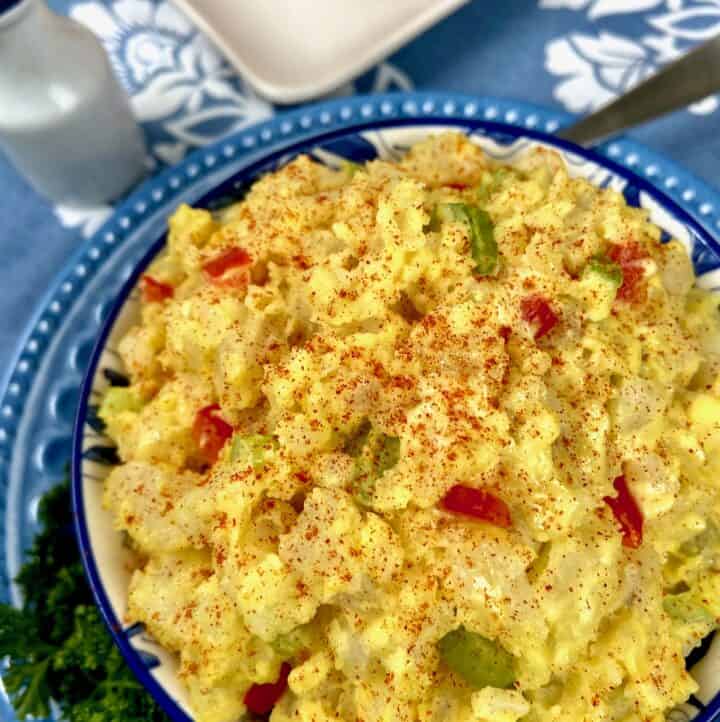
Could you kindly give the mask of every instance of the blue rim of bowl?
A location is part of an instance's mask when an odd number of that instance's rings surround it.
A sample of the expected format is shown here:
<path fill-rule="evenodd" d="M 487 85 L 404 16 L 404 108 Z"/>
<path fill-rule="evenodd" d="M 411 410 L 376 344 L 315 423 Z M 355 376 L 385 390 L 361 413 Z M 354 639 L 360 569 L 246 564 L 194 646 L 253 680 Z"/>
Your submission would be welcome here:
<path fill-rule="evenodd" d="M 483 128 L 490 135 L 500 135 L 514 139 L 525 138 L 539 141 L 584 158 L 610 170 L 653 198 L 691 229 L 720 259 L 720 245 L 699 221 L 669 196 L 637 173 L 594 151 L 585 149 L 541 131 L 473 117 L 416 114 L 411 117 L 390 115 L 380 120 L 347 123 L 323 133 L 306 133 L 296 140 L 291 135 L 271 152 L 261 155 L 193 204 L 200 207 L 210 199 L 220 194 L 219 190 L 243 178 L 252 183 L 258 173 L 279 160 L 349 134 L 395 127 L 445 125 L 472 132 Z M 164 234 L 153 242 L 119 292 L 105 320 L 92 352 L 80 393 L 80 399 L 74 426 L 71 469 L 72 479 L 72 500 L 76 535 L 82 560 L 94 597 L 112 637 L 135 675 L 174 722 L 193 722 L 186 714 L 147 669 L 140 656 L 122 632 L 122 625 L 116 616 L 101 580 L 91 549 L 84 507 L 82 465 L 82 446 L 88 403 L 99 361 L 115 322 L 142 273 L 164 244 Z M 409 99 L 418 104 L 436 96 L 432 94 L 408 93 L 383 96 L 360 96 L 342 101 L 342 105 L 360 107 L 369 100 L 376 103 L 386 97 L 396 101 Z M 694 720 L 698 722 L 710 722 L 720 710 L 720 691 Z M 331 101 L 295 111 L 279 118 L 301 117 L 324 107 L 335 108 L 341 101 Z M 185 167 L 213 148 L 219 152 L 227 139 L 191 155 L 175 169 Z M 478 102 L 470 96 L 442 94 L 443 98 L 450 97 L 461 103 Z M 263 128 L 279 124 L 277 119 L 254 126 L 261 134 Z"/>

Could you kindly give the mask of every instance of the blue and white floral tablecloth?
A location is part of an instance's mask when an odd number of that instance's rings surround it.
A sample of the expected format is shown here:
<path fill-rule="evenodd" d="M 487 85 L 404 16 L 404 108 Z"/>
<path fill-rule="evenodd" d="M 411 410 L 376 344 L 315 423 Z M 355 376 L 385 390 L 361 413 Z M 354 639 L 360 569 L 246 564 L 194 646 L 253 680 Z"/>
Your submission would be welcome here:
<path fill-rule="evenodd" d="M 399 89 L 441 89 L 517 98 L 583 113 L 598 107 L 694 45 L 720 32 L 720 0 L 505 0 L 501 2 L 473 1 L 354 82 L 337 89 L 336 95 Z M 50 0 L 51 7 L 88 25 L 103 41 L 146 132 L 155 169 L 179 160 L 189 151 L 277 111 L 259 96 L 230 68 L 219 53 L 168 0 Z M 5 295 L 0 322 L 0 374 L 7 366 L 21 334 L 43 292 L 74 248 L 97 228 L 112 210 L 108 207 L 85 210 L 49 205 L 33 193 L 0 155 L 0 248 L 4 257 L 0 267 L 0 287 Z M 711 97 L 681 112 L 634 132 L 638 139 L 671 157 L 720 187 L 720 113 L 718 97 Z"/>

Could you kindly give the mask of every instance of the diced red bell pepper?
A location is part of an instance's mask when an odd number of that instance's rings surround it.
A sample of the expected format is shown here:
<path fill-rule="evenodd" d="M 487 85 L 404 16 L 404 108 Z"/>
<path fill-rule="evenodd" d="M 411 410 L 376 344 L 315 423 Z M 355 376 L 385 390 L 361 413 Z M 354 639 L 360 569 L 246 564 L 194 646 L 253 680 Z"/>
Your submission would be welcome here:
<path fill-rule="evenodd" d="M 532 295 L 521 300 L 521 311 L 523 319 L 534 328 L 534 338 L 537 340 L 544 336 L 552 330 L 558 322 L 559 319 L 545 298 L 539 295 Z"/>
<path fill-rule="evenodd" d="M 513 525 L 509 508 L 502 499 L 487 491 L 462 485 L 455 485 L 447 493 L 441 502 L 442 507 L 448 511 L 476 518 L 504 528 L 509 528 Z"/>
<path fill-rule="evenodd" d="M 607 253 L 608 258 L 619 265 L 623 274 L 623 282 L 617 293 L 617 298 L 629 302 L 638 302 L 644 300 L 646 295 L 646 287 L 643 281 L 645 274 L 644 263 L 649 257 L 647 252 L 641 243 L 631 242 L 623 245 L 615 245 L 610 248 Z"/>
<path fill-rule="evenodd" d="M 604 501 L 611 509 L 621 529 L 623 536 L 623 545 L 630 548 L 637 548 L 642 544 L 643 530 L 643 515 L 636 501 L 630 492 L 624 474 L 615 479 L 614 487 L 617 492 L 617 497 L 604 497 Z"/>
<path fill-rule="evenodd" d="M 216 403 L 202 408 L 196 414 L 192 431 L 193 437 L 204 458 L 211 464 L 215 463 L 221 450 L 228 439 L 233 436 L 234 428 L 215 413 L 220 409 Z"/>
<path fill-rule="evenodd" d="M 251 256 L 243 247 L 232 247 L 204 264 L 203 270 L 213 284 L 235 287 L 242 287 L 248 285 L 249 275 L 247 270 L 238 273 L 236 269 L 245 269 L 252 264 Z"/>
<path fill-rule="evenodd" d="M 256 715 L 266 715 L 270 713 L 275 705 L 282 696 L 287 688 L 287 683 L 288 677 L 291 671 L 290 663 L 284 662 L 281 667 L 278 679 L 275 683 L 253 684 L 245 695 L 244 702 L 249 711 Z"/>
<path fill-rule="evenodd" d="M 141 291 L 144 302 L 161 302 L 167 299 L 172 298 L 174 294 L 174 290 L 173 286 L 158 281 L 149 275 L 143 275 L 141 282 Z"/>

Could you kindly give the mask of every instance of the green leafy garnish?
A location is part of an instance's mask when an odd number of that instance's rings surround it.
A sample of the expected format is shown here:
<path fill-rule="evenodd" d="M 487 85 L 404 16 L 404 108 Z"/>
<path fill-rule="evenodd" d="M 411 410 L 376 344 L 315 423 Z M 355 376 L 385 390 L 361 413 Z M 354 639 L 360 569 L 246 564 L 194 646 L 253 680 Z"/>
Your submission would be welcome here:
<path fill-rule="evenodd" d="M 603 280 L 608 281 L 617 289 L 623 284 L 623 272 L 620 266 L 601 254 L 591 258 L 583 270 L 583 280 L 593 275 L 600 276 Z"/>
<path fill-rule="evenodd" d="M 21 611 L 2 604 L 0 608 L 0 650 L 12 659 L 12 664 L 3 676 L 4 686 L 15 708 L 18 718 L 22 720 L 27 716 L 45 717 L 49 714 L 50 691 L 48 685 L 51 657 L 54 647 L 46 643 L 38 636 L 34 621 Z"/>
<path fill-rule="evenodd" d="M 387 471 L 396 465 L 400 457 L 400 438 L 390 436 L 371 427 L 369 421 L 364 421 L 358 429 L 348 440 L 343 448 L 345 452 L 355 457 L 355 461 L 353 473 L 353 485 L 355 492 L 355 499 L 361 504 L 365 506 L 369 505 L 377 480 Z"/>
<path fill-rule="evenodd" d="M 463 203 L 443 203 L 435 206 L 430 223 L 430 230 L 438 230 L 442 223 L 453 222 L 463 223 L 468 227 L 472 257 L 476 263 L 474 273 L 481 276 L 491 275 L 497 271 L 499 263 L 498 250 L 494 235 L 494 226 L 487 212 L 476 206 Z"/>
<path fill-rule="evenodd" d="M 231 462 L 250 462 L 254 469 L 259 469 L 264 465 L 267 453 L 279 447 L 277 441 L 273 436 L 258 434 L 243 435 L 237 434 L 233 436 L 230 455 Z"/>
<path fill-rule="evenodd" d="M 84 576 L 72 529 L 69 483 L 63 483 L 46 494 L 40 502 L 39 517 L 42 527 L 16 580 L 23 594 L 24 604 L 22 609 L 0 604 L 0 654 L 8 659 L 9 665 L 3 674 L 3 683 L 19 719 L 23 720 L 28 716 L 47 717 L 50 713 L 50 700 L 56 700 L 63 718 L 69 722 L 161 722 L 167 718 L 128 668 L 108 632 L 95 606 Z"/>
<path fill-rule="evenodd" d="M 462 626 L 445 635 L 438 643 L 438 650 L 442 659 L 451 670 L 462 677 L 473 687 L 479 689 L 489 686 L 499 688 L 511 688 L 516 680 L 514 669 L 514 657 L 495 642 Z"/>

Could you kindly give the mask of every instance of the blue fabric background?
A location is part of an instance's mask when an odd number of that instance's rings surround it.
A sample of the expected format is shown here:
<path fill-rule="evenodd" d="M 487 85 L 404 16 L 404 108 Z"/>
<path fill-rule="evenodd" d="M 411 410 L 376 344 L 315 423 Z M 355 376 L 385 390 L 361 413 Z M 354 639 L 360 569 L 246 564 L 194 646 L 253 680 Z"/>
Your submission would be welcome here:
<path fill-rule="evenodd" d="M 442 89 L 521 99 L 578 112 L 588 112 L 680 53 L 720 31 L 720 0 L 506 0 L 497 3 L 474 0 L 396 53 L 391 59 L 340 89 L 339 94 L 398 89 Z M 52 8 L 86 23 L 101 37 L 144 125 L 156 168 L 178 159 L 195 147 L 277 111 L 256 96 L 202 37 L 163 0 L 50 0 Z M 81 211 L 53 207 L 36 195 L 0 154 L 0 247 L 4 263 L 0 264 L 0 286 L 5 296 L 0 322 L 0 373 L 8 366 L 22 332 L 45 289 L 71 253 L 107 215 L 109 207 Z M 709 99 L 693 112 L 682 111 L 635 131 L 632 136 L 678 161 L 716 186 L 720 183 L 717 99 Z M 182 79 L 171 87 L 165 81 L 181 68 Z"/>

